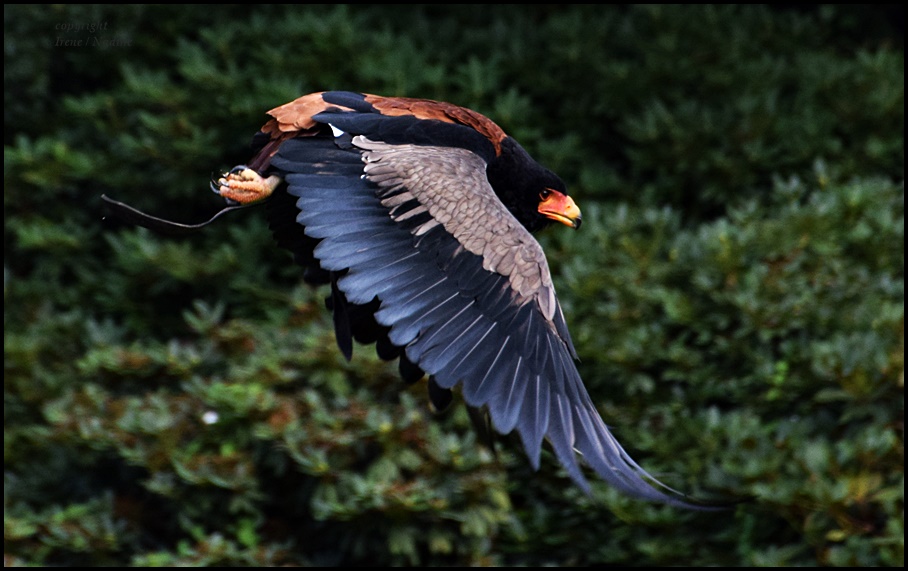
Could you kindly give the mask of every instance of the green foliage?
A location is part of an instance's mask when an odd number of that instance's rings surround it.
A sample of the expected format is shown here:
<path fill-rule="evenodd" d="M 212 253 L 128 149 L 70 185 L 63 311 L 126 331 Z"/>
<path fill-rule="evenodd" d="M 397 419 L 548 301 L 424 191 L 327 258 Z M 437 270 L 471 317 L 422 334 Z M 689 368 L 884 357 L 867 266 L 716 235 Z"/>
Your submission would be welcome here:
<path fill-rule="evenodd" d="M 4 486 L 6 562 L 27 565 L 855 565 L 904 565 L 904 57 L 898 10 L 829 6 L 802 9 L 761 7 L 261 6 L 240 16 L 229 6 L 5 6 L 4 263 Z M 702 496 L 746 499 L 730 511 L 701 513 L 631 501 L 601 482 L 585 497 L 545 451 L 540 472 L 531 471 L 516 440 L 502 437 L 495 455 L 478 440 L 461 405 L 440 416 L 427 410 L 424 383 L 403 387 L 394 368 L 359 346 L 350 364 L 337 351 L 322 295 L 300 283 L 300 271 L 273 243 L 260 211 L 243 211 L 193 237 L 174 241 L 103 219 L 102 193 L 174 219 L 198 222 L 220 206 L 206 189 L 211 174 L 247 160 L 248 141 L 268 109 L 312 90 L 343 89 L 450 100 L 488 114 L 566 181 L 585 214 L 579 233 L 556 228 L 542 236 L 578 351 L 581 372 L 604 418 L 643 466 L 676 488 Z M 57 44 L 93 38 L 108 43 L 77 48 Z M 74 29 L 93 22 L 105 29 Z"/>

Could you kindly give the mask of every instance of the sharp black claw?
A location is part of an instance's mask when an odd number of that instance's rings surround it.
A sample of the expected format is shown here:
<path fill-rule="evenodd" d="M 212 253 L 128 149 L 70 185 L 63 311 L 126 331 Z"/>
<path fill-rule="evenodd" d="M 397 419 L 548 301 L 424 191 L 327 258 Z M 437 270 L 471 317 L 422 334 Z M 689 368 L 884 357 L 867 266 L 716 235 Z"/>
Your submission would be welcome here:
<path fill-rule="evenodd" d="M 220 190 L 222 185 L 221 182 L 221 178 L 216 179 L 212 178 L 209 185 L 211 191 L 219 196 L 223 196 L 222 195 Z M 225 197 L 223 197 L 226 203 L 231 206 L 239 204 L 238 202 L 232 199 Z"/>

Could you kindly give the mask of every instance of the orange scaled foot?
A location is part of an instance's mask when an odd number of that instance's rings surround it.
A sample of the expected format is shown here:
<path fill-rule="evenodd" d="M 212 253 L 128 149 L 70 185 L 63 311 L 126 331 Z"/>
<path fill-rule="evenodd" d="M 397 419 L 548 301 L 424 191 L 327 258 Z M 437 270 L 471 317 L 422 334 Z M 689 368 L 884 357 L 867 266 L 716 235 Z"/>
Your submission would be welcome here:
<path fill-rule="evenodd" d="M 244 166 L 237 166 L 217 179 L 211 181 L 211 190 L 229 201 L 240 204 L 248 204 L 260 201 L 270 196 L 276 187 L 282 182 L 281 178 L 275 175 L 264 178 L 255 171 Z"/>

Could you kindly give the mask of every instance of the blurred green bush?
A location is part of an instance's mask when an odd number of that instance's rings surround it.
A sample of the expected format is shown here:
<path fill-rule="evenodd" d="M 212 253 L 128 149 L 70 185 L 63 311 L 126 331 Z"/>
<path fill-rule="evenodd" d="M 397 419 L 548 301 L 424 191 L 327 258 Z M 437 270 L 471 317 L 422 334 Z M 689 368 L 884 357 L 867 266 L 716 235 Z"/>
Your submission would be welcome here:
<path fill-rule="evenodd" d="M 248 12 L 222 7 L 5 6 L 4 328 L 5 558 L 6 565 L 460 565 L 893 565 L 904 564 L 904 81 L 903 8 L 811 7 L 515 7 L 259 6 Z M 581 232 L 553 231 L 542 236 L 578 349 L 581 372 L 606 421 L 645 467 L 685 492 L 752 498 L 729 512 L 702 514 L 632 501 L 599 483 L 591 499 L 572 486 L 549 456 L 534 474 L 511 439 L 503 438 L 496 457 L 479 443 L 461 406 L 438 418 L 428 412 L 422 386 L 402 388 L 394 369 L 359 347 L 351 364 L 340 358 L 320 294 L 300 284 L 300 271 L 273 245 L 261 213 L 243 212 L 199 235 L 176 242 L 102 219 L 101 193 L 177 219 L 198 221 L 219 206 L 206 189 L 210 174 L 242 162 L 266 109 L 321 88 L 449 100 L 488 114 L 566 180 L 585 213 Z"/>

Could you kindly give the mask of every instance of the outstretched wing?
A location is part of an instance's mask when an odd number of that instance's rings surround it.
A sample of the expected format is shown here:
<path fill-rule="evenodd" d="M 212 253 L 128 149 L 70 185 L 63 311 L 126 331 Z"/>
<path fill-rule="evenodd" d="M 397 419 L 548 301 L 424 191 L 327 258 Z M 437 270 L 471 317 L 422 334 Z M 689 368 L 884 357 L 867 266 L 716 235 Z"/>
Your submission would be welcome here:
<path fill-rule="evenodd" d="M 385 328 L 392 343 L 444 388 L 460 386 L 466 403 L 487 409 L 495 428 L 502 433 L 518 431 L 533 467 L 538 468 L 542 442 L 547 439 L 574 482 L 589 491 L 579 458 L 614 486 L 639 498 L 686 505 L 685 501 L 653 487 L 660 484 L 632 460 L 606 427 L 585 389 L 574 364 L 575 354 L 541 247 L 497 199 L 485 175 L 487 155 L 469 150 L 471 144 L 437 145 L 408 143 L 406 122 L 391 123 L 386 115 L 364 116 L 341 108 L 311 115 L 313 121 L 331 125 L 335 137 L 315 136 L 284 139 L 272 154 L 269 165 L 285 177 L 288 194 L 296 198 L 297 218 L 307 237 L 318 242 L 313 252 L 322 269 L 337 277 L 336 286 L 351 303 L 362 306 L 378 303 L 374 318 Z M 452 131 L 457 136 L 473 137 L 471 133 Z"/>

